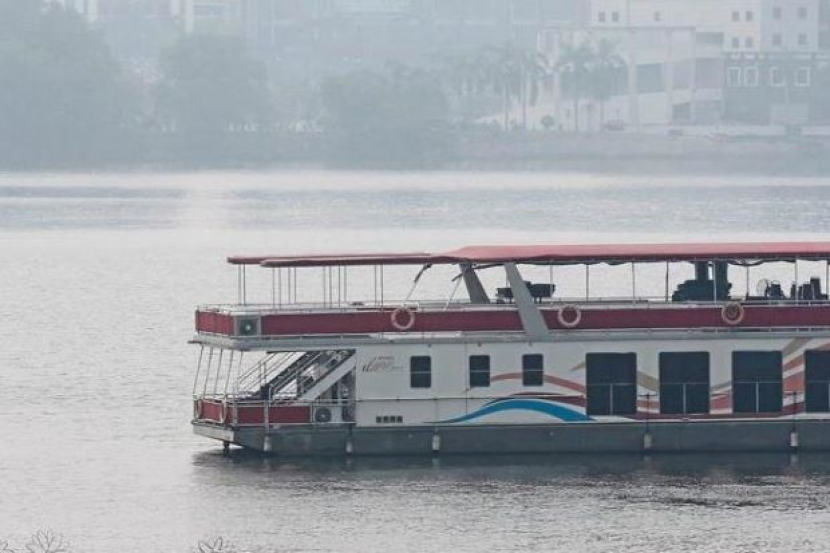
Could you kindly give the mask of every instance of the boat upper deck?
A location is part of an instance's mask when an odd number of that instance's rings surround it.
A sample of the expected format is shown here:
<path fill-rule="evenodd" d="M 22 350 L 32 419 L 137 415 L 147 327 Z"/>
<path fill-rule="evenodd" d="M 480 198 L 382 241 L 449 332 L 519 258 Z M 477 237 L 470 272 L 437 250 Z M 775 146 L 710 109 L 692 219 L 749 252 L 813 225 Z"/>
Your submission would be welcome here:
<path fill-rule="evenodd" d="M 237 303 L 199 307 L 196 316 L 197 340 L 210 340 L 211 336 L 246 340 L 359 335 L 463 333 L 520 333 L 532 339 L 543 339 L 558 331 L 673 330 L 796 330 L 830 329 L 830 304 L 825 291 L 830 280 L 830 242 L 790 242 L 786 243 L 639 244 L 524 246 L 475 246 L 440 254 L 416 253 L 229 257 L 228 262 L 237 269 Z M 630 266 L 631 295 L 627 297 L 602 295 L 590 281 L 599 264 L 609 267 Z M 426 273 L 435 266 L 458 266 L 450 281 L 451 292 L 443 300 L 417 298 L 414 294 Z M 270 277 L 270 302 L 249 303 L 247 267 L 262 267 Z M 388 299 L 390 286 L 384 267 L 417 267 L 407 294 L 399 300 Z M 556 293 L 565 269 L 576 266 L 584 268 L 584 296 Z M 640 279 L 649 289 L 640 294 L 637 277 L 644 265 L 665 267 L 665 278 Z M 757 279 L 760 265 L 779 265 L 772 275 L 780 278 L 751 281 L 750 270 Z M 309 269 L 320 271 L 315 284 L 299 283 L 298 269 L 307 274 Z M 496 267 L 504 270 L 500 287 L 482 277 Z M 741 291 L 735 293 L 729 273 L 742 270 Z M 298 290 L 317 291 L 317 299 L 298 301 Z M 544 272 L 544 281 L 524 278 L 518 267 L 526 274 Z M 359 269 L 372 272 L 368 278 L 348 280 Z"/>

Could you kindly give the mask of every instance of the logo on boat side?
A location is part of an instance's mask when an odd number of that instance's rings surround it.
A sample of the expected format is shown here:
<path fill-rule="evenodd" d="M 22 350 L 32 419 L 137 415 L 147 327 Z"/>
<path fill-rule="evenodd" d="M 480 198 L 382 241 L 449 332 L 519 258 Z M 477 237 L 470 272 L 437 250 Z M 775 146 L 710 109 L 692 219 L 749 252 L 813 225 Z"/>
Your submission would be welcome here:
<path fill-rule="evenodd" d="M 395 358 L 392 356 L 381 356 L 373 358 L 368 362 L 362 366 L 361 371 L 367 373 L 374 373 L 386 371 L 391 371 L 397 369 L 395 365 Z"/>

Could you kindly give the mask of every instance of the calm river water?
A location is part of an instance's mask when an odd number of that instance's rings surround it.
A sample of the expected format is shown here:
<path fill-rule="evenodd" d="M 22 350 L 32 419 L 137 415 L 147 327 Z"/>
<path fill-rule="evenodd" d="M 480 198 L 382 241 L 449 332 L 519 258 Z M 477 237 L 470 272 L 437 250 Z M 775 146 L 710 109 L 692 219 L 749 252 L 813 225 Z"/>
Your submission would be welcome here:
<path fill-rule="evenodd" d="M 245 551 L 649 551 L 828 551 L 830 542 L 830 458 L 824 456 L 548 457 L 405 458 L 286 462 L 238 452 L 226 459 L 215 444 L 192 436 L 189 428 L 191 383 L 197 353 L 188 343 L 195 304 L 233 300 L 235 292 L 234 272 L 221 261 L 230 253 L 359 250 L 444 250 L 471 243 L 776 239 L 830 237 L 830 178 L 803 179 L 723 177 L 687 178 L 531 173 L 382 173 L 285 172 L 269 174 L 237 173 L 93 175 L 0 175 L 0 538 L 20 552 L 33 531 L 48 527 L 63 535 L 74 552 L 188 552 L 200 541 L 220 536 Z"/>

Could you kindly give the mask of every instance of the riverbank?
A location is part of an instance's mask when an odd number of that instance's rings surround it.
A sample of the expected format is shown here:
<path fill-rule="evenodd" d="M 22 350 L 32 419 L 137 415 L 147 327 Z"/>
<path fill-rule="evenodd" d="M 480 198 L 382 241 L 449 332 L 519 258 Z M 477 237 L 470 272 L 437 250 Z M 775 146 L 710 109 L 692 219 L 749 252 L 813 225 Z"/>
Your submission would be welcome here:
<path fill-rule="evenodd" d="M 342 149 L 348 137 L 334 137 L 319 133 L 240 133 L 211 136 L 184 136 L 172 134 L 133 135 L 113 144 L 107 152 L 91 152 L 61 160 L 34 159 L 0 169 L 7 172 L 148 171 L 179 171 L 225 169 L 273 170 L 278 169 L 487 170 L 554 170 L 622 173 L 765 174 L 824 176 L 830 174 L 830 138 L 797 136 L 749 137 L 720 135 L 646 134 L 620 133 L 586 134 L 543 132 L 509 132 L 474 131 L 446 133 L 435 139 L 438 146 L 429 152 L 412 152 L 406 157 L 393 157 L 356 155 Z"/>

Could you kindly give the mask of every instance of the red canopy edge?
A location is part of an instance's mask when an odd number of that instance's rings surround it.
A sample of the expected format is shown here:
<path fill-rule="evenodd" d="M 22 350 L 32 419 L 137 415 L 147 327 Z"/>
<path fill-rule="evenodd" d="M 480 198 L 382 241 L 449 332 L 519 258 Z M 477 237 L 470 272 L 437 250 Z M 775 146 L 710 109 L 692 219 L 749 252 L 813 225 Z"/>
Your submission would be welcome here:
<path fill-rule="evenodd" d="M 236 256 L 227 258 L 229 263 L 239 265 L 260 265 L 266 267 L 311 267 L 332 266 L 482 263 L 577 264 L 706 260 L 711 261 L 790 261 L 795 259 L 812 260 L 830 260 L 830 242 L 771 242 L 767 243 L 705 243 L 637 244 L 562 245 L 490 245 L 470 246 L 444 253 L 435 254 L 421 253 L 316 255 L 296 256 Z"/>

